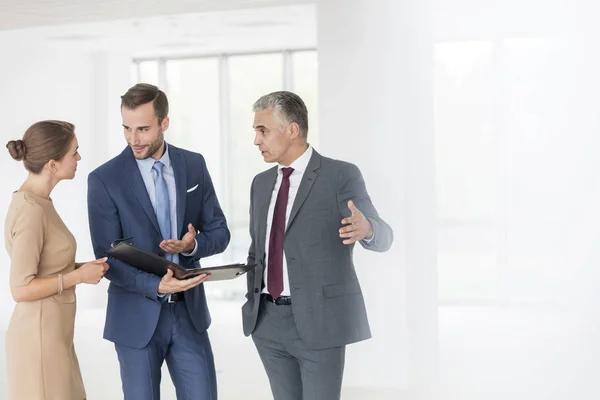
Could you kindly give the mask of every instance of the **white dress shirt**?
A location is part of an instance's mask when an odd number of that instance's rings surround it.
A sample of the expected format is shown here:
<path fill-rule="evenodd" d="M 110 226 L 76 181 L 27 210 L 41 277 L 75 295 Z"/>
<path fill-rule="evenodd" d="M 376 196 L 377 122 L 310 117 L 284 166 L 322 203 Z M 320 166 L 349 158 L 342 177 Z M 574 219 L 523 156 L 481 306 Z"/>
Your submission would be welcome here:
<path fill-rule="evenodd" d="M 306 151 L 289 166 L 294 169 L 289 178 L 290 183 L 285 222 L 287 227 L 288 221 L 302 178 L 313 153 L 313 149 L 310 145 Z M 272 194 L 267 217 L 267 223 L 265 247 L 265 264 L 267 268 L 265 268 L 264 277 L 265 286 L 262 293 L 269 293 L 267 284 L 268 280 L 268 260 L 270 235 L 275 205 L 277 197 L 282 181 L 283 175 L 281 171 L 284 166 L 278 165 L 278 173 L 276 182 Z M 289 280 L 288 275 L 287 263 L 284 249 L 283 262 L 283 290 L 280 296 L 290 296 Z"/>

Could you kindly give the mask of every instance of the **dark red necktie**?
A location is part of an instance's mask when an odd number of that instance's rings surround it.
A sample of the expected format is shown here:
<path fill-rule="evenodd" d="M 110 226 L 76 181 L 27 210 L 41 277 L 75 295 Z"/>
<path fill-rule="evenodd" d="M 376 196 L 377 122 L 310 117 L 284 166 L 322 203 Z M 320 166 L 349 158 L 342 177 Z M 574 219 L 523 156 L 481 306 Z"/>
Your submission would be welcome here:
<path fill-rule="evenodd" d="M 275 299 L 279 297 L 283 290 L 283 245 L 285 233 L 286 214 L 288 201 L 290 182 L 289 178 L 294 169 L 292 168 L 282 168 L 283 177 L 276 201 L 273 216 L 272 224 L 270 232 L 268 260 L 267 287 L 269 293 Z"/>

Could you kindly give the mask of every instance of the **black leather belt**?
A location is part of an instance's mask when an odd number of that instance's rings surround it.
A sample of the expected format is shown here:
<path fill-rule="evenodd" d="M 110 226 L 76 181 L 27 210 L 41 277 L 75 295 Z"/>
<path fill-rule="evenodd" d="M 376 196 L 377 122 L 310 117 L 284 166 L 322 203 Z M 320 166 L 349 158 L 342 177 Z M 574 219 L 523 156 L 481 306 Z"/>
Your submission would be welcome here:
<path fill-rule="evenodd" d="M 169 295 L 167 299 L 167 303 L 173 303 L 181 301 L 185 300 L 184 299 L 184 293 L 182 292 L 176 292 L 178 293 L 173 293 Z"/>
<path fill-rule="evenodd" d="M 276 305 L 290 305 L 292 304 L 291 297 L 289 296 L 281 296 L 276 299 L 275 299 L 269 294 L 263 293 L 262 296 L 267 302 L 272 303 Z"/>

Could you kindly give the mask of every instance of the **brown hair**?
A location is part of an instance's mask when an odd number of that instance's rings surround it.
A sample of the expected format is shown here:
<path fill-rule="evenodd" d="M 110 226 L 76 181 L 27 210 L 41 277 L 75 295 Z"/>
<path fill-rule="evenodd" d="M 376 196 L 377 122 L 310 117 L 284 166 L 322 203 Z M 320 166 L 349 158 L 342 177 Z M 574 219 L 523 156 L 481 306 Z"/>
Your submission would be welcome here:
<path fill-rule="evenodd" d="M 164 118 L 168 115 L 168 110 L 169 108 L 166 94 L 157 87 L 153 85 L 145 83 L 138 83 L 129 89 L 121 98 L 121 106 L 134 111 L 139 106 L 152 102 L 153 104 L 154 112 L 160 124 Z"/>
<path fill-rule="evenodd" d="M 14 140 L 9 141 L 6 146 L 10 154 L 15 160 L 19 161 L 23 160 L 25 168 L 32 173 L 39 174 L 47 162 L 51 160 L 60 160 L 65 156 L 75 135 L 74 130 L 74 125 L 68 122 L 54 120 L 38 121 L 28 128 L 22 139 Z"/>

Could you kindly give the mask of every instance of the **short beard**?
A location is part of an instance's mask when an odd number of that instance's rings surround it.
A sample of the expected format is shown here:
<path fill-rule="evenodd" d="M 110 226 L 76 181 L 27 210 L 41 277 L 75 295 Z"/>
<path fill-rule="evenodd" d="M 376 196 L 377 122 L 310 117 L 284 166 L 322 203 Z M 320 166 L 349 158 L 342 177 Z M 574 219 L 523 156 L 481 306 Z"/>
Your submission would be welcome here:
<path fill-rule="evenodd" d="M 158 136 L 156 140 L 150 144 L 146 153 L 146 154 L 139 159 L 147 159 L 153 156 L 156 152 L 160 150 L 160 148 L 164 142 L 164 131 L 161 129 L 159 129 L 158 134 Z"/>

